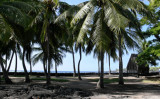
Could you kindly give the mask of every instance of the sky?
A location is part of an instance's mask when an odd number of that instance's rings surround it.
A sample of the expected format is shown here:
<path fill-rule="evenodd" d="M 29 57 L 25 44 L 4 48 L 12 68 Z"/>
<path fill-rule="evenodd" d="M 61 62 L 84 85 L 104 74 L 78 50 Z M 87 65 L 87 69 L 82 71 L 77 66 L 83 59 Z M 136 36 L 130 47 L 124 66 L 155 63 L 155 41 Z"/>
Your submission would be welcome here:
<path fill-rule="evenodd" d="M 93 53 L 90 53 L 92 54 L 86 56 L 83 52 L 82 56 L 82 60 L 80 66 L 80 70 L 83 71 L 98 71 L 98 62 L 96 58 L 93 58 Z M 72 54 L 68 53 L 66 53 L 66 57 L 63 60 L 63 65 L 58 66 L 58 71 L 73 71 L 73 63 Z M 131 55 L 132 54 L 137 54 L 137 51 L 135 50 L 128 50 L 128 54 L 123 55 L 123 67 L 126 68 L 128 62 Z M 88 0 L 60 0 L 66 2 L 72 5 L 78 4 L 82 2 L 86 1 Z M 43 64 L 40 62 L 38 63 L 33 67 L 33 71 L 43 71 Z M 115 70 L 119 68 L 119 64 L 118 61 L 114 62 L 113 61 L 111 58 L 111 70 Z M 104 64 L 104 70 L 107 71 L 109 70 L 108 61 L 108 56 L 107 59 L 105 55 L 104 61 L 105 59 Z M 77 67 L 79 58 L 79 53 L 76 53 L 75 55 L 76 69 L 77 71 Z M 23 70 L 22 63 L 22 61 L 18 59 L 18 70 Z M 15 58 L 14 58 L 12 63 L 11 66 L 11 70 L 14 70 L 15 66 Z M 147 28 L 147 26 L 145 26 L 141 28 L 144 32 Z M 29 71 L 29 65 L 26 61 L 27 70 Z M 53 66 L 53 69 L 50 70 L 53 71 L 55 70 Z M 33 55 L 35 54 L 34 52 Z M 8 63 L 9 65 L 9 60 Z"/>

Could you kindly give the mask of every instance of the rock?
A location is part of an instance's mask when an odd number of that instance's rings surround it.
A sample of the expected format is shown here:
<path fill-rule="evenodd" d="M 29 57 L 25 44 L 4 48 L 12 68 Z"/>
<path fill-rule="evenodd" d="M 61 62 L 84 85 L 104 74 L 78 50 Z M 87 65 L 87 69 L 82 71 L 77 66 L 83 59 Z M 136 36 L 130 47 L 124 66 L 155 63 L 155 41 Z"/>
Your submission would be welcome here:
<path fill-rule="evenodd" d="M 0 90 L 4 90 L 6 88 L 4 86 L 0 86 Z"/>
<path fill-rule="evenodd" d="M 38 84 L 36 85 L 19 86 L 10 86 L 0 87 L 0 88 L 5 90 L 1 91 L 0 92 L 0 99 L 3 99 L 5 96 L 5 99 L 40 99 L 38 98 L 43 99 L 73 99 L 73 97 L 76 98 L 87 97 L 93 95 L 92 92 L 76 88 L 70 88 L 57 85 L 53 85 L 49 86 L 40 84 L 38 86 Z"/>
<path fill-rule="evenodd" d="M 74 94 L 74 96 L 87 97 L 92 96 L 94 94 L 92 92 L 86 91 L 76 91 Z"/>
<path fill-rule="evenodd" d="M 3 91 L 0 91 L 0 99 L 2 99 L 7 96 L 7 92 Z"/>
<path fill-rule="evenodd" d="M 44 97 L 49 97 L 53 94 L 55 93 L 51 91 L 39 91 L 35 90 L 37 91 L 33 90 L 35 91 L 30 91 L 29 96 L 28 94 L 28 99 L 30 99 L 34 96 L 35 97 L 41 97 L 39 98 Z"/>

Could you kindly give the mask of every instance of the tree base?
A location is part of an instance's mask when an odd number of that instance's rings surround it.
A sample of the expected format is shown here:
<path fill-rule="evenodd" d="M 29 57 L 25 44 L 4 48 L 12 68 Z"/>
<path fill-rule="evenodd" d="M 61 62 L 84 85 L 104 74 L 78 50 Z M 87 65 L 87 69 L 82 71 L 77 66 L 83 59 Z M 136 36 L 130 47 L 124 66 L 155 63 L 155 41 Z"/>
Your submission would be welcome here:
<path fill-rule="evenodd" d="M 12 84 L 14 83 L 10 80 L 12 79 L 6 79 L 5 82 L 7 84 Z"/>
<path fill-rule="evenodd" d="M 124 85 L 124 82 L 123 81 L 119 81 L 119 85 Z"/>
<path fill-rule="evenodd" d="M 76 77 L 76 75 L 77 74 L 73 73 L 73 77 Z"/>
<path fill-rule="evenodd" d="M 82 80 L 82 78 L 80 77 L 77 78 L 80 80 Z"/>
<path fill-rule="evenodd" d="M 25 82 L 26 83 L 30 83 L 32 81 L 30 79 L 26 79 Z"/>
<path fill-rule="evenodd" d="M 49 81 L 47 81 L 46 84 L 49 85 L 52 83 Z"/>
<path fill-rule="evenodd" d="M 100 80 L 97 82 L 97 88 L 100 89 L 104 88 L 104 85 L 101 85 Z"/>

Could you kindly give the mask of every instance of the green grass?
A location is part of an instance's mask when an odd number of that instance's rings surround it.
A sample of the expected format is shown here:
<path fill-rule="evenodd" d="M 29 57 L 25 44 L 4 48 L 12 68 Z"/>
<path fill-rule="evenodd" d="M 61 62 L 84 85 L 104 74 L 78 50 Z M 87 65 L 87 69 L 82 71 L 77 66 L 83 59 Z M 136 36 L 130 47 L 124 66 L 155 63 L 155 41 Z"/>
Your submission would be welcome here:
<path fill-rule="evenodd" d="M 51 78 L 51 81 L 60 82 L 69 82 L 69 80 L 63 79 L 61 79 Z M 31 78 L 31 80 L 39 80 L 46 81 L 46 78 Z"/>
<path fill-rule="evenodd" d="M 4 81 L 4 78 L 1 77 L 1 81 Z"/>
<path fill-rule="evenodd" d="M 156 78 L 151 78 L 147 79 L 145 79 L 141 82 L 147 83 L 158 84 L 160 84 L 160 79 Z"/>
<path fill-rule="evenodd" d="M 110 79 L 106 78 L 108 79 L 104 79 L 104 83 L 108 84 L 118 82 L 120 80 L 118 78 L 114 78 Z M 92 82 L 98 82 L 100 80 L 98 79 L 89 79 L 91 83 Z"/>

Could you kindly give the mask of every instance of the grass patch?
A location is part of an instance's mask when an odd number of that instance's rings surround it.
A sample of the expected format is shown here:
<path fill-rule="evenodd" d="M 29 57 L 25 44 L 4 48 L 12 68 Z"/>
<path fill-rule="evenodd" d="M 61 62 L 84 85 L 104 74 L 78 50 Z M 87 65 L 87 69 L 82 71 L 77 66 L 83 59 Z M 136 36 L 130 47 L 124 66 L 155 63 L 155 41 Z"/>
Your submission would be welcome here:
<path fill-rule="evenodd" d="M 6 80 L 2 77 L 0 79 L 2 81 Z"/>
<path fill-rule="evenodd" d="M 69 82 L 69 80 L 63 79 L 61 79 L 51 78 L 51 81 L 60 82 Z M 31 78 L 31 80 L 39 80 L 46 81 L 46 78 Z"/>
<path fill-rule="evenodd" d="M 148 78 L 150 79 L 145 79 L 141 82 L 147 83 L 158 84 L 160 84 L 160 79 L 154 78 Z"/>
<path fill-rule="evenodd" d="M 118 82 L 120 80 L 118 78 L 114 78 L 110 79 L 106 78 L 108 79 L 104 79 L 104 83 L 108 84 Z M 91 83 L 92 82 L 98 82 L 100 80 L 98 79 L 89 79 Z"/>

